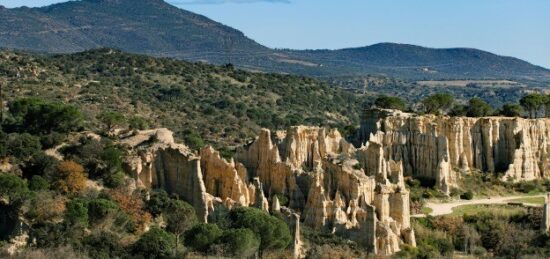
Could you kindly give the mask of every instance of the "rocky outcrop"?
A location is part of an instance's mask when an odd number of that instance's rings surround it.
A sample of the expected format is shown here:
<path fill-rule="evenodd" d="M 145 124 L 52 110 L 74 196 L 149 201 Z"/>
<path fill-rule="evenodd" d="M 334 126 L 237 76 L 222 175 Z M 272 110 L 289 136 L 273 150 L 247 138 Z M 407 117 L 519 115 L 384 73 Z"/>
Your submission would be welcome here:
<path fill-rule="evenodd" d="M 545 202 L 543 208 L 543 215 L 542 222 L 541 226 L 544 233 L 548 233 L 550 230 L 550 193 L 547 193 L 545 196 Z"/>
<path fill-rule="evenodd" d="M 357 150 L 343 138 L 338 131 L 314 127 L 292 127 L 286 131 L 272 133 L 268 130 L 262 130 L 258 138 L 250 144 L 237 150 L 234 159 L 227 160 L 220 157 L 220 153 L 208 146 L 197 154 L 190 152 L 184 145 L 175 144 L 165 129 L 143 132 L 121 142 L 131 146 L 132 154 L 128 160 L 128 168 L 133 174 L 139 186 L 150 188 L 162 188 L 181 197 L 194 205 L 203 221 L 214 221 L 223 213 L 235 206 L 253 206 L 277 215 L 286 220 L 295 235 L 294 248 L 295 257 L 303 257 L 305 253 L 300 236 L 300 222 L 319 231 L 330 232 L 355 241 L 366 249 L 382 255 L 390 255 L 398 251 L 403 243 L 414 245 L 414 233 L 410 227 L 409 195 L 403 182 L 403 166 L 398 162 L 386 158 L 382 144 L 372 141 Z M 284 197 L 285 204 L 281 204 L 279 197 Z"/>
<path fill-rule="evenodd" d="M 257 177 L 263 182 L 267 196 L 283 195 L 289 198 L 289 207 L 293 210 L 302 212 L 303 223 L 317 230 L 331 232 L 353 240 L 372 251 L 382 254 L 392 254 L 399 250 L 399 245 L 404 242 L 403 233 L 413 233 L 410 229 L 408 192 L 404 186 L 402 165 L 392 160 L 386 160 L 376 152 L 380 151 L 375 144 L 356 149 L 341 137 L 339 131 L 313 127 L 292 127 L 285 132 L 277 132 L 273 134 L 267 130 L 262 130 L 257 140 L 248 146 L 238 150 L 235 159 L 244 164 L 252 177 Z"/>
<path fill-rule="evenodd" d="M 531 119 L 500 117 L 492 117 L 476 118 L 427 115 L 418 115 L 390 110 L 367 110 L 364 115 L 359 133 L 357 144 L 364 145 L 373 142 L 381 144 L 384 154 L 384 158 L 402 162 L 406 176 L 428 177 L 435 180 L 440 188 L 447 191 L 457 183 L 460 171 L 467 172 L 471 170 L 504 173 L 504 178 L 511 178 L 517 180 L 531 180 L 550 177 L 548 173 L 550 166 L 549 146 L 550 132 L 550 119 Z"/>

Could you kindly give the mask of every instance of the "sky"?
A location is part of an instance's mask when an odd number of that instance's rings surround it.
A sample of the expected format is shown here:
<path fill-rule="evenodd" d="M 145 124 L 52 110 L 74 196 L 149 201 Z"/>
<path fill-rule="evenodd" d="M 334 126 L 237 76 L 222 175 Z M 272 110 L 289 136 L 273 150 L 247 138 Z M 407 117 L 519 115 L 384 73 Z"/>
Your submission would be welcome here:
<path fill-rule="evenodd" d="M 178 7 L 201 14 L 242 31 L 249 37 L 266 46 L 276 48 L 309 49 L 334 49 L 365 46 L 382 42 L 405 43 L 437 48 L 460 47 L 478 48 L 501 55 L 517 57 L 550 69 L 550 0 L 375 0 L 166 0 Z M 25 5 L 30 7 L 41 6 L 64 1 L 56 0 L 0 0 L 0 4 L 9 7 L 16 7 Z"/>

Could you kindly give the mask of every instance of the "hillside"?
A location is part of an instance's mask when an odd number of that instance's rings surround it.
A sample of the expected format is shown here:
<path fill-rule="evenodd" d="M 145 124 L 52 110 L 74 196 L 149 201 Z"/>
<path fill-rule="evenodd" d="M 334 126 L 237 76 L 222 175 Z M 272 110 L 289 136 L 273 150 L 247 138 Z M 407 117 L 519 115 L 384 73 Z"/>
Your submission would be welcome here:
<path fill-rule="evenodd" d="M 360 76 L 368 74 L 379 74 L 406 79 L 517 79 L 545 81 L 550 80 L 550 71 L 514 58 L 504 57 L 473 49 L 433 49 L 401 44 L 379 44 L 362 48 L 335 50 L 280 50 L 267 48 L 246 37 L 242 32 L 201 16 L 170 5 L 161 0 L 85 0 L 62 3 L 40 8 L 16 8 L 12 9 L 0 8 L 0 47 L 54 53 L 72 53 L 100 47 L 110 47 L 129 52 L 221 64 L 232 63 L 244 69 L 272 72 L 278 72 L 316 76 Z"/>
<path fill-rule="evenodd" d="M 313 79 L 295 76 L 246 72 L 229 66 L 221 67 L 211 65 L 190 63 L 173 59 L 151 57 L 124 53 L 109 49 L 98 49 L 75 54 L 37 55 L 9 52 L 0 52 L 0 79 L 11 81 L 3 95 L 9 102 L 25 97 L 36 97 L 75 105 L 85 112 L 88 128 L 98 129 L 97 115 L 102 112 L 120 112 L 128 118 L 139 116 L 143 118 L 153 127 L 166 127 L 174 131 L 177 137 L 198 146 L 204 140 L 217 146 L 243 144 L 258 133 L 261 127 L 280 129 L 299 124 L 341 127 L 357 123 L 362 101 L 354 95 L 332 87 Z"/>

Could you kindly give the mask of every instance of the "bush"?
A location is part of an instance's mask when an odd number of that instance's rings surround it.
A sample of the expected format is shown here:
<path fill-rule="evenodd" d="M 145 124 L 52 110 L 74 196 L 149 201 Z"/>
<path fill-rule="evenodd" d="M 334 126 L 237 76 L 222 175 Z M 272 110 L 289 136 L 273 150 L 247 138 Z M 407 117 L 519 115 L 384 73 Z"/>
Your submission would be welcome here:
<path fill-rule="evenodd" d="M 121 171 L 118 171 L 117 173 L 111 174 L 107 177 L 106 176 L 105 182 L 106 186 L 110 188 L 117 188 L 123 186 L 125 183 L 125 178 L 126 174 Z"/>
<path fill-rule="evenodd" d="M 50 187 L 50 185 L 48 181 L 41 176 L 37 175 L 34 175 L 31 179 L 29 183 L 29 189 L 33 191 L 39 191 L 48 190 Z"/>
<path fill-rule="evenodd" d="M 468 191 L 466 192 L 461 195 L 460 196 L 461 199 L 466 200 L 472 200 L 474 197 L 474 193 L 472 191 Z"/>
<path fill-rule="evenodd" d="M 88 227 L 88 221 L 89 217 L 88 212 L 88 204 L 86 201 L 79 199 L 74 199 L 66 203 L 66 207 L 65 218 L 66 222 L 72 225 L 76 225 L 84 227 Z"/>
<path fill-rule="evenodd" d="M 142 235 L 138 241 L 132 246 L 132 252 L 134 256 L 140 256 L 144 258 L 167 258 L 171 257 L 175 247 L 175 237 L 171 234 L 157 227 L 153 227 L 151 230 Z"/>
<path fill-rule="evenodd" d="M 129 126 L 130 130 L 145 130 L 147 127 L 148 129 L 148 124 L 146 120 L 144 118 L 136 116 L 132 116 L 128 121 Z"/>
<path fill-rule="evenodd" d="M 49 102 L 43 100 L 31 98 L 17 100 L 9 104 L 10 112 L 15 122 L 14 127 L 21 132 L 28 132 L 34 134 L 48 134 L 54 131 L 62 133 L 66 133 L 77 130 L 80 128 L 83 117 L 80 111 L 75 107 L 66 105 L 61 103 Z"/>
<path fill-rule="evenodd" d="M 83 167 L 77 163 L 73 161 L 63 161 L 58 165 L 57 170 L 56 180 L 54 186 L 61 192 L 65 194 L 69 194 L 74 195 L 79 193 L 85 189 L 86 185 L 87 177 Z"/>
<path fill-rule="evenodd" d="M 222 236 L 223 232 L 217 225 L 211 224 L 198 224 L 193 227 L 187 231 L 186 231 L 184 235 L 184 239 L 185 245 L 190 247 L 197 251 L 206 252 L 210 246 L 215 242 Z"/>
<path fill-rule="evenodd" d="M 53 148 L 61 144 L 65 139 L 65 135 L 57 132 L 52 132 L 46 135 L 42 135 L 40 138 L 40 141 L 44 149 L 48 149 Z"/>
<path fill-rule="evenodd" d="M 447 93 L 440 93 L 429 96 L 422 101 L 423 105 L 426 113 L 431 113 L 438 114 L 442 111 L 445 111 L 451 108 L 453 104 L 454 100 L 453 96 Z"/>
<path fill-rule="evenodd" d="M 7 200 L 8 204 L 13 204 L 20 203 L 29 196 L 29 192 L 27 182 L 23 179 L 13 174 L 0 173 L 0 198 Z"/>
<path fill-rule="evenodd" d="M 508 104 L 504 104 L 501 109 L 499 113 L 501 114 L 499 115 L 510 117 L 520 117 L 523 115 L 524 111 L 524 110 L 521 105 L 510 103 Z"/>
<path fill-rule="evenodd" d="M 122 126 L 126 121 L 126 120 L 123 114 L 116 112 L 103 112 L 97 116 L 97 119 L 103 123 L 105 127 L 105 130 L 110 131 L 114 129 L 116 127 Z"/>
<path fill-rule="evenodd" d="M 246 258 L 250 257 L 255 254 L 258 250 L 260 245 L 260 241 L 253 231 L 249 229 L 230 229 L 225 231 L 221 237 L 218 242 L 224 244 L 227 252 L 229 252 L 229 255 L 241 258 Z"/>
<path fill-rule="evenodd" d="M 7 155 L 13 156 L 18 159 L 22 161 L 27 161 L 34 155 L 40 152 L 42 148 L 42 146 L 38 137 L 31 135 L 27 133 L 19 134 L 13 133 L 15 134 L 9 134 L 6 146 L 7 151 Z"/>
<path fill-rule="evenodd" d="M 253 231 L 256 235 L 260 237 L 260 250 L 263 251 L 268 250 L 283 249 L 287 247 L 292 239 L 290 233 L 289 229 L 285 222 L 275 217 L 270 215 L 263 211 L 255 208 L 237 208 L 230 211 L 229 216 L 233 228 L 247 228 Z"/>
<path fill-rule="evenodd" d="M 386 109 L 390 109 L 405 110 L 406 106 L 406 104 L 404 100 L 398 97 L 388 96 L 379 96 L 375 101 L 375 105 L 380 108 Z"/>
<path fill-rule="evenodd" d="M 151 192 L 149 200 L 146 203 L 146 209 L 155 217 L 159 215 L 171 204 L 171 200 L 166 191 L 162 190 L 155 190 Z"/>
<path fill-rule="evenodd" d="M 103 231 L 85 237 L 82 241 L 82 245 L 84 249 L 87 253 L 90 258 L 119 258 L 123 257 L 124 253 L 123 247 L 119 243 L 120 237 L 111 232 Z"/>
<path fill-rule="evenodd" d="M 88 204 L 88 213 L 90 220 L 96 222 L 101 220 L 105 218 L 107 215 L 115 213 L 118 209 L 118 205 L 114 202 L 110 200 L 100 198 L 92 200 Z"/>
<path fill-rule="evenodd" d="M 480 98 L 474 98 L 470 99 L 469 104 L 467 108 L 466 115 L 469 117 L 480 117 L 489 116 L 492 114 L 493 110 L 491 106 Z"/>

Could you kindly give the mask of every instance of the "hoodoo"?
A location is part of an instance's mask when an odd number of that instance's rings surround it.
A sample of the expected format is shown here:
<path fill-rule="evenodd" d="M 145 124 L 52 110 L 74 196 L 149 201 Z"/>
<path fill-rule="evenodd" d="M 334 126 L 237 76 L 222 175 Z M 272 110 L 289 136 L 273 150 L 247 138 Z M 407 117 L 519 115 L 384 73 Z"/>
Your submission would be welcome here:
<path fill-rule="evenodd" d="M 263 130 L 254 142 L 238 150 L 234 159 L 228 161 L 220 157 L 218 152 L 209 147 L 202 149 L 199 154 L 193 154 L 183 145 L 174 143 L 166 130 L 141 132 L 132 139 L 121 140 L 131 146 L 134 154 L 128 161 L 128 167 L 142 187 L 163 189 L 177 194 L 194 205 L 202 221 L 215 222 L 220 214 L 235 206 L 254 206 L 279 215 L 287 221 L 295 233 L 295 257 L 302 257 L 304 253 L 299 231 L 301 223 L 320 231 L 330 232 L 355 241 L 366 249 L 381 255 L 390 255 L 400 250 L 400 244 L 415 245 L 414 232 L 410 226 L 409 195 L 403 181 L 403 165 L 390 159 L 385 159 L 381 143 L 370 142 L 357 150 L 336 131 L 322 128 L 298 126 L 273 134 L 268 130 Z M 286 197 L 288 204 L 282 205 L 277 197 Z"/>
<path fill-rule="evenodd" d="M 381 144 L 384 154 L 384 158 L 402 162 L 405 176 L 433 178 L 441 189 L 447 192 L 456 184 L 461 171 L 466 173 L 471 170 L 478 170 L 484 172 L 503 173 L 503 180 L 512 179 L 517 181 L 549 178 L 548 172 L 550 168 L 549 145 L 547 139 L 550 139 L 550 119 L 530 119 L 503 117 L 486 117 L 478 118 L 425 115 L 418 115 L 391 110 L 381 110 L 377 109 L 365 111 L 358 137 L 358 145 L 373 142 Z"/>

